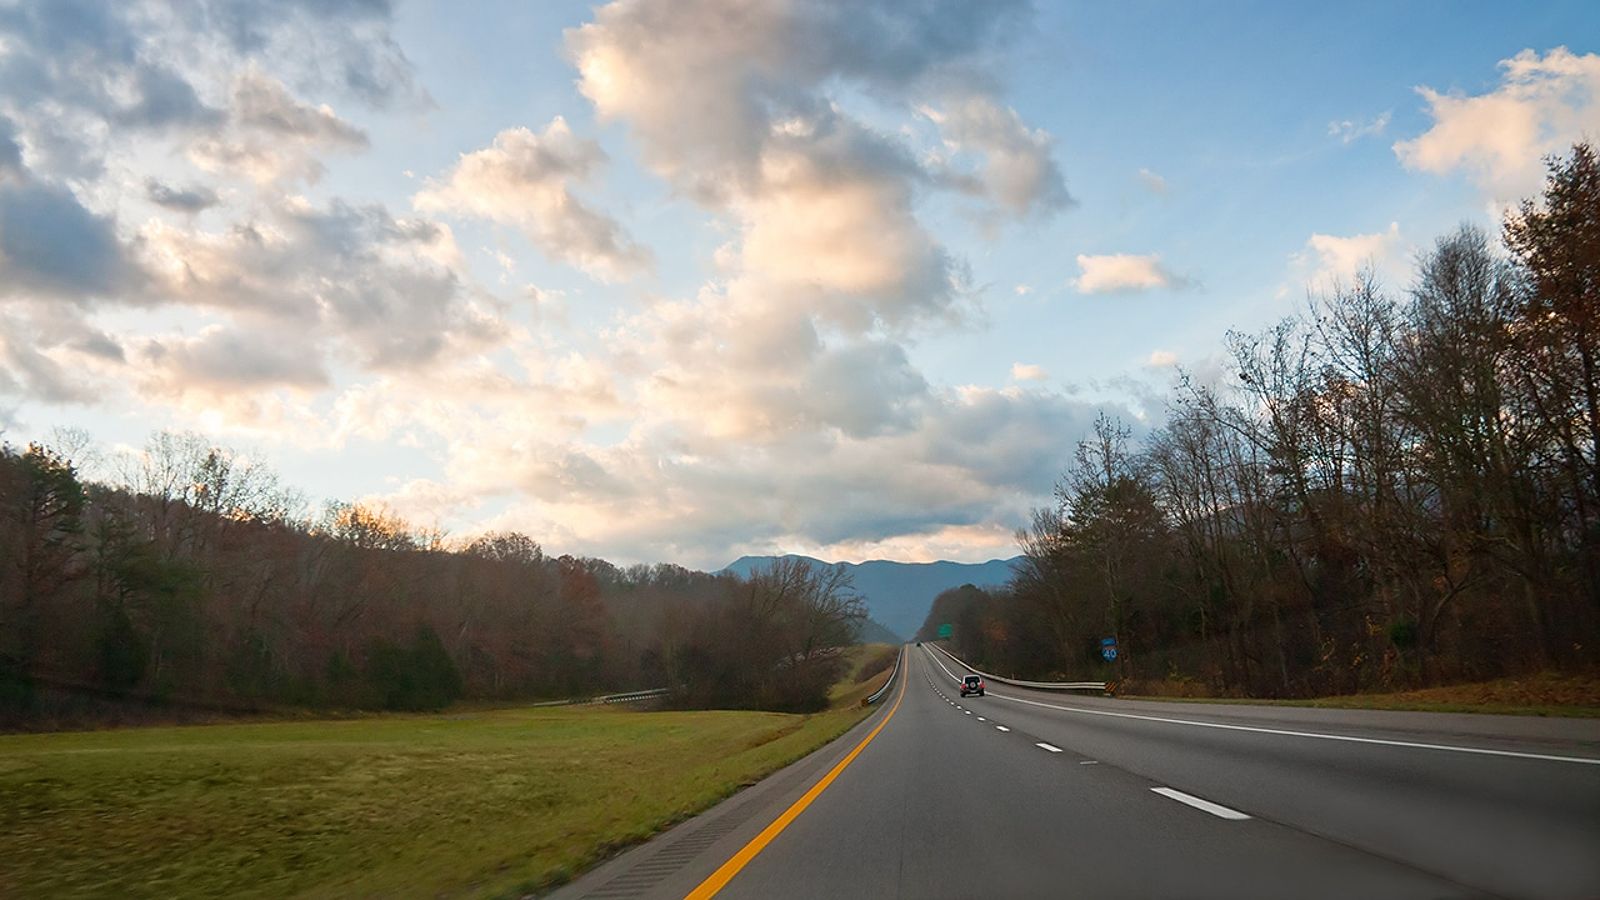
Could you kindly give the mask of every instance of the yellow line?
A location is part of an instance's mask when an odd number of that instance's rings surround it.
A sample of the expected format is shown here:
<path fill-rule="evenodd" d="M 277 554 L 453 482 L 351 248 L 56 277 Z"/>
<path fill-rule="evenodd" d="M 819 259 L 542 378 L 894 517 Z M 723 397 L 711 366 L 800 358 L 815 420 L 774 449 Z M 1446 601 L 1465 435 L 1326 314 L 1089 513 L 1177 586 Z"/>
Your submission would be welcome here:
<path fill-rule="evenodd" d="M 685 900 L 708 900 L 713 897 L 815 800 L 872 741 L 894 716 L 905 693 L 907 678 L 903 675 L 895 703 L 883 720 L 846 756 L 809 790 L 762 831 L 694 889 L 686 895 Z M 908 652 L 902 666 L 910 665 Z"/>

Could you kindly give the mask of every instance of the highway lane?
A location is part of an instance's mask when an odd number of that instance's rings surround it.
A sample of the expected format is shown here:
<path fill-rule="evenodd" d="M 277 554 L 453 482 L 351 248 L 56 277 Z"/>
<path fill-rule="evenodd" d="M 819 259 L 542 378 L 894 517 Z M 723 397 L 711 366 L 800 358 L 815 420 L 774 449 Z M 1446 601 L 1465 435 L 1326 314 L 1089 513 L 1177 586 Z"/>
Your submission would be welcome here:
<path fill-rule="evenodd" d="M 1600 765 L 1356 742 L 1336 738 L 1446 744 L 1511 753 L 1600 759 L 1600 728 L 1588 723 L 1430 721 L 1426 714 L 1344 717 L 1317 710 L 1145 703 L 1067 697 L 991 684 L 988 697 L 963 700 L 955 692 L 955 663 L 912 649 L 893 703 L 827 749 L 567 886 L 558 897 L 684 897 L 743 851 L 747 858 L 722 888 L 718 897 L 1347 897 L 1600 896 Z M 774 836 L 770 826 L 858 747 L 856 756 Z M 752 857 L 749 848 L 765 828 L 770 839 Z"/>

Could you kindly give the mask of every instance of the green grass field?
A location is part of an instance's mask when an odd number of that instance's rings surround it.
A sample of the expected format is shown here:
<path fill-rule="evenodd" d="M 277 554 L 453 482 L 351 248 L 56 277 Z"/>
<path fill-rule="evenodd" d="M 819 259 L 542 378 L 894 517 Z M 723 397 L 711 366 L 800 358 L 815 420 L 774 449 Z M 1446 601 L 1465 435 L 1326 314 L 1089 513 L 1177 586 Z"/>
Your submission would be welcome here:
<path fill-rule="evenodd" d="M 835 738 L 866 714 L 854 704 L 887 676 L 885 672 L 836 692 L 836 709 L 810 716 L 752 712 L 635 712 L 614 708 L 515 709 L 330 721 L 125 729 L 97 732 L 0 736 L 0 896 L 305 896 L 309 897 L 511 895 L 559 882 L 618 847 L 641 840 Z"/>

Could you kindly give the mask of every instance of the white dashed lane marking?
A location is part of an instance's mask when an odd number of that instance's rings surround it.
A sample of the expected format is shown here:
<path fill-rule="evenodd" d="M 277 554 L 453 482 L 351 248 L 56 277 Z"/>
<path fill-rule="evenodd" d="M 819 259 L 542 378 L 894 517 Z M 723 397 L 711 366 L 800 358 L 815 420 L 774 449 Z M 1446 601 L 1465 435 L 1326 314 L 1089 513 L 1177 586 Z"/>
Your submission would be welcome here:
<path fill-rule="evenodd" d="M 1224 819 L 1233 820 L 1246 820 L 1251 818 L 1249 815 L 1167 787 L 1150 788 L 1156 793 Z"/>
<path fill-rule="evenodd" d="M 1010 729 L 1004 726 L 995 726 L 996 730 L 1003 732 L 1009 732 Z"/>
<path fill-rule="evenodd" d="M 1061 748 L 1042 742 L 1037 742 L 1036 746 L 1053 753 L 1060 753 L 1064 751 Z"/>

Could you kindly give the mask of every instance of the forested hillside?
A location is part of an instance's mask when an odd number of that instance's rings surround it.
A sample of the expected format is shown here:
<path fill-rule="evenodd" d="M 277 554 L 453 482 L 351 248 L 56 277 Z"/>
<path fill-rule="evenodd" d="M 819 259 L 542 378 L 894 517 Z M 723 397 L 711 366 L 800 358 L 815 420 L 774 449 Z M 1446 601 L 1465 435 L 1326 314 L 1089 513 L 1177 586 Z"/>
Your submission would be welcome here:
<path fill-rule="evenodd" d="M 1578 145 L 1567 159 L 1553 160 L 1544 195 L 1507 213 L 1499 241 L 1469 226 L 1447 235 L 1418 257 L 1411 285 L 1383 285 L 1371 274 L 1311 302 L 1304 312 L 1261 334 L 1229 334 L 1225 346 L 1230 377 L 1215 385 L 1184 380 L 1170 398 L 1166 422 L 1135 442 L 1126 426 L 1103 418 L 1074 456 L 1050 505 L 1020 537 L 1026 553 L 1017 577 L 1002 591 L 962 588 L 939 597 L 921 635 L 943 620 L 954 624 L 957 651 L 1001 671 L 1032 675 L 1193 682 L 1218 693 L 1282 696 L 1335 693 L 1595 665 L 1600 637 L 1600 164 L 1590 146 Z M 1121 649 L 1115 665 L 1100 660 L 1100 641 L 1109 636 Z"/>
<path fill-rule="evenodd" d="M 126 712 L 128 699 L 174 708 L 241 709 L 281 706 L 408 709 L 440 707 L 460 698 L 487 700 L 558 698 L 645 687 L 674 686 L 678 704 L 799 710 L 822 707 L 835 673 L 834 647 L 852 641 L 863 616 L 847 575 L 792 561 L 763 568 L 746 578 L 695 572 L 671 565 L 620 569 L 602 560 L 548 556 L 524 534 L 493 534 L 457 544 L 368 506 L 335 504 L 316 517 L 299 515 L 296 497 L 259 464 L 193 436 L 158 434 L 143 451 L 120 460 L 118 484 L 84 483 L 70 457 L 79 447 L 3 447 L 0 454 L 0 725 L 86 720 Z"/>

